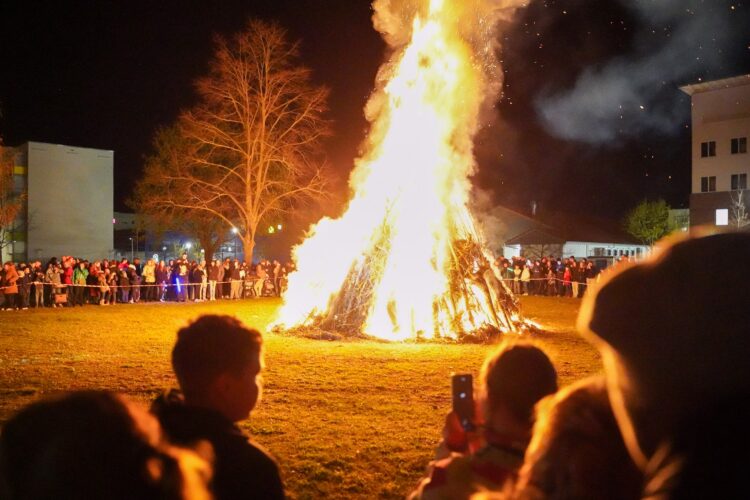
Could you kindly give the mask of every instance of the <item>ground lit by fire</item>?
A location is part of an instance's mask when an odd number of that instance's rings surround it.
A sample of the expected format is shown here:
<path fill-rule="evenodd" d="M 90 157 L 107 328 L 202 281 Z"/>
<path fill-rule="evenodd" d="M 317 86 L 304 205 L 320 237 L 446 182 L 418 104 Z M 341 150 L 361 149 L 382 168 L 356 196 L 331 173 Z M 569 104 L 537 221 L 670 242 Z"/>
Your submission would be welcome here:
<path fill-rule="evenodd" d="M 0 329 L 0 425 L 23 405 L 58 392 L 79 389 L 103 389 L 117 391 L 147 406 L 160 391 L 176 385 L 170 364 L 170 354 L 177 329 L 202 313 L 232 314 L 265 333 L 264 393 L 261 403 L 242 427 L 278 458 L 290 498 L 403 498 L 422 474 L 440 437 L 441 422 L 450 407 L 450 376 L 452 372 L 477 373 L 490 345 L 457 345 L 447 350 L 443 345 L 357 341 L 324 342 L 266 333 L 266 327 L 278 309 L 278 301 L 271 299 L 184 304 L 138 304 L 126 306 L 47 309 L 23 314 L 23 320 L 7 321 Z M 601 370 L 596 352 L 573 331 L 579 301 L 563 298 L 521 297 L 524 314 L 542 323 L 548 331 L 535 339 L 552 355 L 564 384 Z"/>

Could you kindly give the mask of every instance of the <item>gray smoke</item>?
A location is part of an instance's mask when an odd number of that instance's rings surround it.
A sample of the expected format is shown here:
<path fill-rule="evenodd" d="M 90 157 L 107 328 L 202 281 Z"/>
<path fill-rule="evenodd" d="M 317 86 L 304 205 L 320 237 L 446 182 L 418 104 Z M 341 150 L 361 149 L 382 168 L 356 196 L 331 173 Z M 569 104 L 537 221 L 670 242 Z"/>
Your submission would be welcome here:
<path fill-rule="evenodd" d="M 627 7 L 635 10 L 639 24 L 635 39 L 635 52 L 614 59 L 602 67 L 589 68 L 583 72 L 572 88 L 539 98 L 535 104 L 538 113 L 549 132 L 561 138 L 597 144 L 610 142 L 645 132 L 674 133 L 686 117 L 687 107 L 678 105 L 681 94 L 675 89 L 678 85 L 690 82 L 696 75 L 711 71 L 721 66 L 723 51 L 719 50 L 727 41 L 730 10 L 716 5 L 715 0 L 705 3 L 700 0 L 621 0 Z M 666 26 L 672 35 L 667 39 L 663 31 Z M 662 40 L 662 44 L 654 44 L 654 40 Z"/>

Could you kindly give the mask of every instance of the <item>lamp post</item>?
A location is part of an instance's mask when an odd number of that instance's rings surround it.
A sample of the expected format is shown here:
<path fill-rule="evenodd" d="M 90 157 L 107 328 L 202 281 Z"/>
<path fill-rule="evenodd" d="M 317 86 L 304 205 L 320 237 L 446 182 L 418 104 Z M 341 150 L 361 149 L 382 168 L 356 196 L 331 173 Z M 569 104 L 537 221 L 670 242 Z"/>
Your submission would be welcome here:
<path fill-rule="evenodd" d="M 131 264 L 134 260 L 134 253 L 133 238 L 131 237 L 128 239 L 130 240 L 131 250 Z"/>
<path fill-rule="evenodd" d="M 234 227 L 232 227 L 231 231 L 233 234 L 233 257 L 236 261 L 237 255 L 237 240 L 238 228 Z"/>

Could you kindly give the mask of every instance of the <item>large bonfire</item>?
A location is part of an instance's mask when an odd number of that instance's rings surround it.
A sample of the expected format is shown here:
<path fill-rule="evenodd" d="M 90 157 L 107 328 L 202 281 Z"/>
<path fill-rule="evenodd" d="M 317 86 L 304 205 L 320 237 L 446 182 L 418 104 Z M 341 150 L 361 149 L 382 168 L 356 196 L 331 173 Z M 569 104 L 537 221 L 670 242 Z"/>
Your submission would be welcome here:
<path fill-rule="evenodd" d="M 364 110 L 371 126 L 362 157 L 358 159 L 349 181 L 353 194 L 346 212 L 338 219 L 323 219 L 311 229 L 307 239 L 293 250 L 299 271 L 291 274 L 278 325 L 283 329 L 353 336 L 368 335 L 396 341 L 411 338 L 485 339 L 505 332 L 519 332 L 525 325 L 519 318 L 516 302 L 507 287 L 501 282 L 468 207 L 471 187 L 468 179 L 474 169 L 473 142 L 486 101 L 495 101 L 503 76 L 496 58 L 496 27 L 524 0 L 377 0 L 373 3 L 375 28 L 381 32 L 392 50 L 391 58 L 380 68 L 376 89 Z"/>

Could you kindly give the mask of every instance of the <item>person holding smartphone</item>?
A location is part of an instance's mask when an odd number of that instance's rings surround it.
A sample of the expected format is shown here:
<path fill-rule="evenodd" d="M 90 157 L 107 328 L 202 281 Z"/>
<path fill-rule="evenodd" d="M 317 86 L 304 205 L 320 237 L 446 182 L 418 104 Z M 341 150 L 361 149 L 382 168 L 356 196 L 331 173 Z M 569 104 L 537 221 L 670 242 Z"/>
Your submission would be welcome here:
<path fill-rule="evenodd" d="M 523 462 L 524 454 L 531 435 L 534 406 L 540 399 L 557 391 L 557 374 L 550 360 L 542 350 L 531 343 L 517 340 L 503 342 L 486 359 L 479 378 L 479 385 L 470 402 L 466 403 L 471 375 L 458 375 L 454 377 L 454 409 L 447 415 L 443 433 L 443 440 L 438 447 L 435 459 L 429 466 L 427 474 L 411 494 L 409 499 L 462 499 L 480 491 L 498 491 L 514 480 Z"/>

